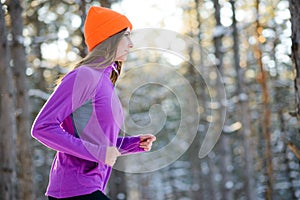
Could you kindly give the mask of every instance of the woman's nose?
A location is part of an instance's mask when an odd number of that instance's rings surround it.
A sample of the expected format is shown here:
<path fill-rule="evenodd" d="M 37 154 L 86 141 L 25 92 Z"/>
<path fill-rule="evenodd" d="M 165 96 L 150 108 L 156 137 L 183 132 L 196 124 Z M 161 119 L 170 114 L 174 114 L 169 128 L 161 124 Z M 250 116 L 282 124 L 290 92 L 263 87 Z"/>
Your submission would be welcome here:
<path fill-rule="evenodd" d="M 128 44 L 129 48 L 133 48 L 133 46 L 134 46 L 132 41 L 130 37 L 128 40 Z"/>

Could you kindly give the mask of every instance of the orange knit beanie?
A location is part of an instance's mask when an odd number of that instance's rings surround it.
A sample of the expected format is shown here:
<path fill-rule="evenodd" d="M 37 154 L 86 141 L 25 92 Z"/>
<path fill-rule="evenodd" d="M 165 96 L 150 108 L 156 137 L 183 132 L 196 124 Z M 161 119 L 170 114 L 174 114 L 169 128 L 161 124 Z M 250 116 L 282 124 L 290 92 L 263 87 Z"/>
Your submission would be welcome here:
<path fill-rule="evenodd" d="M 85 21 L 84 30 L 85 42 L 87 46 L 89 51 L 90 51 L 96 46 L 103 41 L 113 35 L 128 27 L 132 30 L 132 26 L 131 22 L 127 19 L 127 17 L 110 9 L 102 7 L 94 6 L 92 6 L 89 10 Z"/>

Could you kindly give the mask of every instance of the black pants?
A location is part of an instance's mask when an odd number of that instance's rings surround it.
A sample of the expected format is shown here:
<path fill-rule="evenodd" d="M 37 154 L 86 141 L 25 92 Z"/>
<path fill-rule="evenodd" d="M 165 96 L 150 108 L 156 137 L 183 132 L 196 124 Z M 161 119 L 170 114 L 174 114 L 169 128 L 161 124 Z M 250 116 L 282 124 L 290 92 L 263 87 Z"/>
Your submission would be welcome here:
<path fill-rule="evenodd" d="M 51 200 L 110 200 L 109 198 L 100 191 L 96 191 L 90 194 L 78 196 L 66 198 L 62 198 L 60 199 L 52 197 L 49 196 L 48 199 Z"/>

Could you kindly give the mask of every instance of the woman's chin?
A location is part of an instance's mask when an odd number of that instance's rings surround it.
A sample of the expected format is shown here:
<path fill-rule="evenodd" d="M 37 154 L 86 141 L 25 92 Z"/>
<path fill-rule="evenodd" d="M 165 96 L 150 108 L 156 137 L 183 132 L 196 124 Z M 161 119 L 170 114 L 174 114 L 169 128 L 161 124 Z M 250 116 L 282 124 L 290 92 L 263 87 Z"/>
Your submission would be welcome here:
<path fill-rule="evenodd" d="M 127 60 L 127 57 L 124 57 L 120 58 L 116 58 L 115 61 L 123 62 Z"/>

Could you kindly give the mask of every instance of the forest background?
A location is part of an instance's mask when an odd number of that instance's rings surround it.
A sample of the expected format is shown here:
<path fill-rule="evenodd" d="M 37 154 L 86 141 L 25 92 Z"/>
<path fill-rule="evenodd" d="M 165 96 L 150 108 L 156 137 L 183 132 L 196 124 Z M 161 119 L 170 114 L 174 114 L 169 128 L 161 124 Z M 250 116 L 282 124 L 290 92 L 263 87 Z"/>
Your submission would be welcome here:
<path fill-rule="evenodd" d="M 153 147 L 152 153 L 157 152 L 172 143 L 176 160 L 168 149 L 165 154 L 159 154 L 163 161 L 156 157 L 144 165 L 142 160 L 134 163 L 135 168 L 128 168 L 130 160 L 120 160 L 113 172 L 107 190 L 108 195 L 113 199 L 120 200 L 128 199 L 135 200 L 166 199 L 170 200 L 223 199 L 247 199 L 251 200 L 264 199 L 300 199 L 300 148 L 299 131 L 300 107 L 299 103 L 300 89 L 299 81 L 300 73 L 300 2 L 296 0 L 200 0 L 189 0 L 185 1 L 173 0 L 102 0 L 98 1 L 86 0 L 25 0 L 1 0 L 0 19 L 0 96 L 0 146 L 1 150 L 0 163 L 0 195 L 2 200 L 29 199 L 46 199 L 44 193 L 47 185 L 50 166 L 55 152 L 34 140 L 30 134 L 30 127 L 37 114 L 53 90 L 55 81 L 61 75 L 70 71 L 73 63 L 85 56 L 87 52 L 83 41 L 82 26 L 88 8 L 92 5 L 99 5 L 113 9 L 126 15 L 132 22 L 135 30 L 156 30 L 155 35 L 144 36 L 145 41 L 156 39 L 162 32 L 179 40 L 169 41 L 177 47 L 183 45 L 180 56 L 171 52 L 154 49 L 132 52 L 123 70 L 125 75 L 118 81 L 116 88 L 126 111 L 129 129 L 136 127 L 146 127 L 157 136 L 157 141 Z M 213 139 L 216 144 L 203 157 L 199 156 L 199 150 L 211 126 L 221 133 Z M 179 83 L 188 83 L 195 95 L 198 106 L 190 108 L 190 98 L 179 99 L 187 93 L 181 91 Z M 188 129 L 190 121 L 197 124 L 195 134 L 188 140 L 189 135 L 179 136 L 180 125 L 184 120 Z M 208 80 L 197 70 L 199 66 L 203 69 L 217 69 L 218 73 L 208 70 Z M 185 112 L 198 113 L 198 118 L 190 118 Z M 164 117 L 159 125 L 155 124 L 155 116 Z M 167 37 L 163 37 L 157 47 L 163 45 Z M 182 140 L 191 142 L 181 148 Z M 170 73 L 169 69 L 177 74 L 179 78 Z M 137 85 L 142 80 L 146 81 L 144 85 Z M 185 42 L 191 38 L 193 43 Z M 177 152 L 177 147 L 183 151 Z"/>

